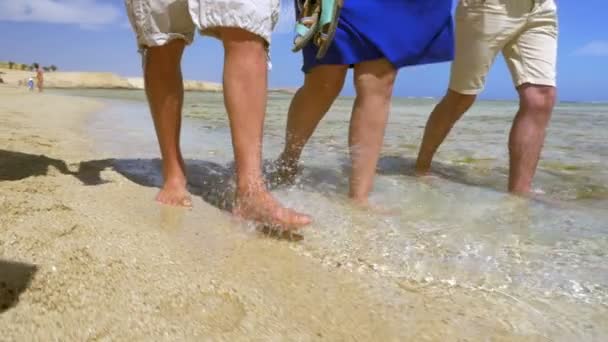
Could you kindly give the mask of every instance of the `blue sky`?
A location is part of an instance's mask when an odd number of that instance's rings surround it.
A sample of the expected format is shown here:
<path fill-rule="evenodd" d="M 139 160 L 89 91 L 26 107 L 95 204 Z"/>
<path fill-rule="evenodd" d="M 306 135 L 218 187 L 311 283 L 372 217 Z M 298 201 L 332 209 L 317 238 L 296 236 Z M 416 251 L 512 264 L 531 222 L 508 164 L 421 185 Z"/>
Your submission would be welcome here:
<path fill-rule="evenodd" d="M 61 70 L 78 71 L 110 71 L 126 76 L 141 76 L 140 61 L 134 38 L 125 14 L 123 0 L 0 0 L 0 60 L 10 60 L 29 63 L 38 62 L 44 65 L 57 65 Z M 558 83 L 560 99 L 567 100 L 588 101 L 608 101 L 608 18 L 608 0 L 588 0 L 583 2 L 574 0 L 557 0 L 560 24 L 558 67 Z M 273 68 L 270 74 L 270 86 L 275 87 L 297 87 L 303 79 L 300 69 L 301 56 L 291 52 L 293 12 L 290 0 L 283 0 L 282 20 L 274 35 L 272 48 Z M 394 93 L 399 96 L 441 96 L 445 90 L 449 71 L 449 63 L 401 69 Z M 183 62 L 183 69 L 186 79 L 221 81 L 222 48 L 217 40 L 197 37 L 194 45 L 187 49 Z M 483 97 L 493 99 L 512 99 L 515 95 L 508 71 L 503 60 L 499 59 L 491 71 Z M 348 82 L 343 93 L 351 96 L 354 90 Z"/>

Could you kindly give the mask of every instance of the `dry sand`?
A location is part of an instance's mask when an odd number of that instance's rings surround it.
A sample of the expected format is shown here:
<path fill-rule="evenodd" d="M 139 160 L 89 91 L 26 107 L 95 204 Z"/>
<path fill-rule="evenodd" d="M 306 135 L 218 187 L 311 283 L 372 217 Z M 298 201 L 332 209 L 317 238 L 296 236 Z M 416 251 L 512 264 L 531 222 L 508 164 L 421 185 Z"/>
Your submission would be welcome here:
<path fill-rule="evenodd" d="M 379 277 L 371 270 L 353 271 L 298 252 L 297 243 L 261 236 L 234 222 L 230 216 L 196 198 L 193 211 L 161 207 L 152 200 L 157 189 L 135 185 L 103 161 L 110 156 L 93 153 L 91 142 L 83 133 L 88 114 L 101 108 L 102 104 L 92 100 L 26 92 L 20 89 L 0 86 L 0 273 L 0 341 L 176 340 L 351 341 L 457 340 L 462 337 L 491 336 L 496 340 L 544 340 L 519 312 L 521 308 L 500 295 L 471 293 L 456 288 L 445 291 Z"/>

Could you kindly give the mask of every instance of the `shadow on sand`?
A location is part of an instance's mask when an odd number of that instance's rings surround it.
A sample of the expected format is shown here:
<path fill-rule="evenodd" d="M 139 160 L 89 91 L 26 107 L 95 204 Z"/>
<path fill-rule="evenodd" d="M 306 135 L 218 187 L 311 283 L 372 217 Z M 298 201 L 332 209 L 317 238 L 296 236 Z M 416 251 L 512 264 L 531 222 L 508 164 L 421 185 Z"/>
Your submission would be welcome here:
<path fill-rule="evenodd" d="M 37 267 L 33 265 L 8 261 L 0 259 L 0 314 L 17 305 L 19 301 L 19 297 L 28 287 L 33 277 L 37 270 Z"/>
<path fill-rule="evenodd" d="M 67 165 L 65 161 L 44 156 L 0 149 L 0 182 L 21 180 L 30 177 L 47 175 L 51 166 L 62 174 L 74 176 L 85 185 L 92 186 L 107 183 L 101 174 L 105 170 L 113 170 L 135 183 L 143 186 L 160 188 L 162 184 L 161 162 L 159 158 L 149 159 L 106 159 L 83 161 L 75 164 Z M 223 165 L 208 161 L 190 159 L 186 161 L 188 176 L 188 189 L 194 195 L 199 196 L 207 203 L 221 210 L 231 212 L 233 207 L 235 189 L 233 177 L 234 173 L 234 164 Z M 469 186 L 481 187 L 505 193 L 506 183 L 496 182 L 496 175 L 500 175 L 506 180 L 508 173 L 506 168 L 494 168 L 485 170 L 486 175 L 476 175 L 467 165 L 450 165 L 439 162 L 433 162 L 433 174 L 449 181 Z M 305 166 L 305 171 L 299 177 L 299 184 L 311 190 L 333 196 L 348 189 L 349 161 L 343 157 L 338 168 L 328 168 Z M 401 156 L 383 156 L 379 161 L 377 169 L 378 174 L 396 176 L 415 176 L 414 169 L 415 159 Z M 274 181 L 272 162 L 265 162 L 264 168 L 269 187 L 274 188 L 281 186 Z M 259 227 L 259 231 L 269 236 L 297 240 L 300 236 L 286 236 L 265 227 Z"/>
<path fill-rule="evenodd" d="M 63 174 L 72 175 L 88 186 L 106 183 L 101 174 L 105 170 L 113 170 L 141 186 L 161 188 L 162 184 L 161 164 L 160 159 L 105 159 L 85 161 L 69 167 L 63 160 L 51 158 L 43 155 L 36 155 L 12 151 L 0 150 L 0 182 L 20 180 L 29 177 L 47 175 L 49 167 L 53 167 Z M 190 159 L 186 160 L 189 191 L 194 195 L 201 196 L 204 201 L 222 210 L 231 211 L 234 197 L 233 164 L 223 165 L 208 161 Z M 300 183 L 315 190 L 331 191 L 348 185 L 349 163 L 345 158 L 341 163 L 340 169 L 306 167 L 306 177 L 300 177 Z M 439 162 L 433 162 L 433 174 L 445 179 L 465 185 L 489 188 L 501 192 L 505 190 L 490 177 L 472 177 L 469 167 L 443 164 Z M 415 176 L 414 169 L 415 159 L 401 156 L 383 156 L 378 162 L 377 173 L 384 175 L 394 175 Z M 506 176 L 506 171 L 503 167 L 488 171 Z M 268 178 L 272 178 L 272 168 L 266 163 L 265 167 Z"/>
<path fill-rule="evenodd" d="M 68 166 L 65 161 L 48 157 L 44 155 L 37 155 L 5 150 L 0 150 L 0 181 L 16 181 L 31 177 L 47 175 L 51 166 L 62 174 L 71 175 L 79 179 L 85 185 L 90 186 L 108 183 L 102 177 L 102 170 L 114 170 L 134 182 L 143 186 L 160 188 L 162 184 L 161 165 L 160 159 L 104 159 L 79 162 L 76 166 Z M 232 179 L 233 171 L 230 167 L 226 167 L 216 163 L 196 160 L 187 160 L 188 182 L 189 190 L 195 195 L 201 196 L 205 201 L 223 210 L 231 211 L 232 207 L 232 201 L 234 190 Z"/>
<path fill-rule="evenodd" d="M 87 186 L 93 186 L 108 183 L 102 176 L 103 170 L 113 170 L 133 182 L 142 186 L 160 188 L 162 184 L 161 162 L 159 158 L 149 159 L 106 159 L 83 161 L 69 166 L 65 161 L 48 157 L 44 155 L 37 155 L 13 151 L 0 150 L 0 182 L 7 181 L 17 181 L 31 177 L 47 175 L 51 166 L 62 174 L 74 176 Z M 197 160 L 186 160 L 188 179 L 188 188 L 191 194 L 201 197 L 204 201 L 217 208 L 224 211 L 232 212 L 234 200 L 235 188 L 233 179 L 234 171 L 233 165 L 226 166 L 207 161 Z M 299 240 L 301 236 L 287 232 L 280 232 L 264 227 L 259 227 L 260 232 L 271 237 Z"/>

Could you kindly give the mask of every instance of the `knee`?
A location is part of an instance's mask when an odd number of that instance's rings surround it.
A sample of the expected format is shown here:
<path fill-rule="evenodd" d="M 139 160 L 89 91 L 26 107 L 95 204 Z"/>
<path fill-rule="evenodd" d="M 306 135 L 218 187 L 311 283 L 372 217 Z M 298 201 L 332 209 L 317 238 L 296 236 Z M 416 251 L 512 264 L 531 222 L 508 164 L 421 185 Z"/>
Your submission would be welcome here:
<path fill-rule="evenodd" d="M 391 72 L 375 77 L 357 77 L 354 83 L 357 97 L 363 100 L 373 98 L 383 101 L 390 101 L 393 93 L 394 84 L 396 76 L 396 72 Z"/>
<path fill-rule="evenodd" d="M 335 70 L 314 70 L 305 77 L 304 88 L 310 89 L 321 96 L 329 98 L 334 98 L 339 95 L 344 85 L 347 70 L 337 69 Z"/>
<path fill-rule="evenodd" d="M 333 77 L 333 78 L 325 80 L 325 82 L 321 83 L 319 88 L 321 92 L 322 92 L 328 95 L 326 96 L 334 97 L 338 96 L 342 89 L 344 84 L 344 78 L 338 77 Z"/>
<path fill-rule="evenodd" d="M 525 87 L 520 90 L 520 103 L 521 111 L 530 113 L 539 116 L 550 116 L 554 106 L 556 97 L 556 91 L 554 87 L 548 87 L 528 86 L 530 87 Z"/>
<path fill-rule="evenodd" d="M 442 104 L 450 109 L 450 112 L 456 113 L 459 118 L 463 114 L 470 109 L 470 108 L 474 103 L 476 99 L 476 95 L 472 95 L 459 93 L 448 89 L 447 95 L 442 99 Z"/>
<path fill-rule="evenodd" d="M 217 37 L 225 43 L 234 42 L 240 42 L 255 41 L 259 42 L 262 41 L 262 38 L 255 34 L 251 32 L 241 28 L 225 27 L 219 27 L 217 28 L 209 29 L 205 32 Z"/>
<path fill-rule="evenodd" d="M 241 51 L 246 52 L 252 55 L 256 54 L 265 56 L 267 43 L 263 38 L 255 34 L 244 29 L 238 28 L 222 27 L 209 30 L 205 32 L 218 38 L 222 41 L 225 51 L 228 54 L 233 51 Z"/>
<path fill-rule="evenodd" d="M 357 93 L 357 97 L 362 99 L 369 98 L 373 98 L 385 100 L 390 100 L 393 90 L 394 83 L 397 75 L 397 71 L 393 65 L 385 59 L 372 60 L 374 61 L 363 62 L 355 65 L 354 72 L 354 86 Z"/>
<path fill-rule="evenodd" d="M 153 47 L 147 47 L 144 56 L 145 61 L 144 63 L 145 67 L 156 73 L 163 74 L 163 77 L 169 77 L 181 71 L 180 64 L 185 45 L 185 41 L 180 39 L 175 39 L 164 45 Z"/>

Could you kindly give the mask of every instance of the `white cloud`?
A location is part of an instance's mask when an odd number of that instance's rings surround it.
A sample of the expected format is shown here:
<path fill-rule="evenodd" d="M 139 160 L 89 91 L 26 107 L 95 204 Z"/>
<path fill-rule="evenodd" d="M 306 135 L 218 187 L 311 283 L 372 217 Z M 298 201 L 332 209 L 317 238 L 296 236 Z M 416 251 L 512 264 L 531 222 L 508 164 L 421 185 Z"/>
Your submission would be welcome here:
<path fill-rule="evenodd" d="M 583 56 L 604 57 L 608 57 L 608 41 L 592 41 L 585 45 L 575 51 L 575 55 Z"/>
<path fill-rule="evenodd" d="M 22 22 L 41 22 L 50 23 L 73 24 L 80 25 L 85 28 L 92 28 L 116 22 L 122 16 L 122 9 L 115 4 L 111 4 L 106 0 L 0 0 L 0 20 Z"/>

